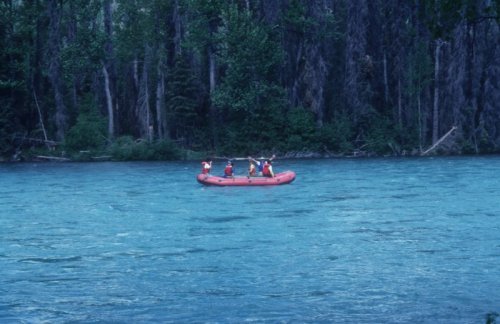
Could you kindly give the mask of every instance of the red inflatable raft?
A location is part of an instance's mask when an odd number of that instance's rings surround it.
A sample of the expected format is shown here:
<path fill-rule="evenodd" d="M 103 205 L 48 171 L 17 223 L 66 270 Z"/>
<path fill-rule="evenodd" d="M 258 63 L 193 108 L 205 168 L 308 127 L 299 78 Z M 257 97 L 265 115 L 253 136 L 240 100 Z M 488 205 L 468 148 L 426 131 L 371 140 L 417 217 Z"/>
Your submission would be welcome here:
<path fill-rule="evenodd" d="M 286 171 L 281 173 L 275 174 L 275 177 L 260 177 L 236 176 L 233 178 L 227 178 L 206 174 L 199 174 L 197 177 L 197 181 L 204 185 L 225 186 L 264 186 L 281 185 L 290 183 L 295 180 L 296 174 L 292 171 Z"/>

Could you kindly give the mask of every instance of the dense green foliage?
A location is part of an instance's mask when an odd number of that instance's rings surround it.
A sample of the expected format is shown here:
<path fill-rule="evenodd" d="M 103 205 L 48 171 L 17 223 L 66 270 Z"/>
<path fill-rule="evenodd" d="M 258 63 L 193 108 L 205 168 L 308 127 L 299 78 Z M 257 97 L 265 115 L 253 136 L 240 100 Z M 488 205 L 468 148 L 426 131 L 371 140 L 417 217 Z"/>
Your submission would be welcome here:
<path fill-rule="evenodd" d="M 403 2 L 393 0 L 325 1 L 288 0 L 206 1 L 201 0 L 143 1 L 106 0 L 75 1 L 39 0 L 24 1 L 9 0 L 0 2 L 0 155 L 8 159 L 28 151 L 85 159 L 100 155 L 122 160 L 182 158 L 189 151 L 218 154 L 245 154 L 301 152 L 315 152 L 331 154 L 419 154 L 455 126 L 456 130 L 442 152 L 455 153 L 488 153 L 500 151 L 500 42 L 499 18 L 500 0 L 418 0 Z"/>
<path fill-rule="evenodd" d="M 104 118 L 100 116 L 94 103 L 92 98 L 86 98 L 86 102 L 82 105 L 75 125 L 70 128 L 65 138 L 64 146 L 66 150 L 72 151 L 89 150 L 96 150 L 104 147 L 106 143 L 106 131 Z"/>
<path fill-rule="evenodd" d="M 136 160 L 136 161 L 143 160 L 172 160 L 181 158 L 181 154 L 179 150 L 171 141 L 167 140 L 155 141 L 154 143 L 150 143 L 143 141 L 137 141 L 129 136 L 124 136 L 117 139 L 111 146 L 110 150 L 112 158 L 119 161 Z"/>

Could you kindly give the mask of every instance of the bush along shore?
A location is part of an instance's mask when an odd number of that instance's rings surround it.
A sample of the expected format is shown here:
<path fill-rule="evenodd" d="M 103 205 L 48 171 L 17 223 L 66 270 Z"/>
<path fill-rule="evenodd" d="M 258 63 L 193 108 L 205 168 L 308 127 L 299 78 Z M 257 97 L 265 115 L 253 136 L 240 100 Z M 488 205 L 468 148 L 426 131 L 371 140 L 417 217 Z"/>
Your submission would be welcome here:
<path fill-rule="evenodd" d="M 281 158 L 293 159 L 312 158 L 352 158 L 394 156 L 456 155 L 470 153 L 457 143 L 454 129 L 452 129 L 429 147 L 424 149 L 416 148 L 410 149 L 402 148 L 389 141 L 383 145 L 364 144 L 357 148 L 347 142 L 337 146 L 337 150 L 330 150 L 325 144 L 320 148 L 316 145 L 310 145 L 300 138 L 296 141 L 295 145 L 283 145 L 266 150 L 255 150 L 254 152 L 228 149 L 227 147 L 221 151 L 205 150 L 201 149 L 195 150 L 183 147 L 183 143 L 166 140 L 149 141 L 142 139 L 135 139 L 129 136 L 120 137 L 109 143 L 103 140 L 96 145 L 85 136 L 78 138 L 70 138 L 62 144 L 51 141 L 44 141 L 29 139 L 24 141 L 25 145 L 14 152 L 0 156 L 0 162 L 16 162 L 43 161 L 62 162 L 139 161 L 197 160 L 203 159 L 207 156 L 223 156 L 229 158 L 233 156 L 270 156 L 274 154 Z"/>
<path fill-rule="evenodd" d="M 45 161 L 64 162 L 75 161 L 79 162 L 102 161 L 149 161 L 172 160 L 180 160 L 186 158 L 187 151 L 185 152 L 173 142 L 166 140 L 150 142 L 141 139 L 135 140 L 131 137 L 126 136 L 119 138 L 111 144 L 104 146 L 75 149 L 66 145 L 57 146 L 49 145 L 41 147 L 32 147 L 22 150 L 20 149 L 10 156 L 4 156 L 0 159 L 5 162 L 36 161 Z"/>

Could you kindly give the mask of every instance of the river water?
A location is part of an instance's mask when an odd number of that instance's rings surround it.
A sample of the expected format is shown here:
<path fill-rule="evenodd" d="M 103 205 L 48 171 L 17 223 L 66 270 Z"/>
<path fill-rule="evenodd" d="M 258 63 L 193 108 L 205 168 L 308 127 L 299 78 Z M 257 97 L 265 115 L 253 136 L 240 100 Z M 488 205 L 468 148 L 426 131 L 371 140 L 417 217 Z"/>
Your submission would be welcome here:
<path fill-rule="evenodd" d="M 298 160 L 276 160 L 274 170 L 295 170 L 298 178 L 292 184 L 274 187 L 203 187 L 194 178 L 200 167 L 199 162 L 137 163 L 29 163 L 0 165 L 0 322 L 199 322 L 222 323 L 258 322 L 443 323 L 480 323 L 500 309 L 500 157 L 449 157 L 443 158 Z M 222 162 L 213 168 L 222 173 Z M 241 172 L 246 168 L 244 164 L 236 165 Z"/>

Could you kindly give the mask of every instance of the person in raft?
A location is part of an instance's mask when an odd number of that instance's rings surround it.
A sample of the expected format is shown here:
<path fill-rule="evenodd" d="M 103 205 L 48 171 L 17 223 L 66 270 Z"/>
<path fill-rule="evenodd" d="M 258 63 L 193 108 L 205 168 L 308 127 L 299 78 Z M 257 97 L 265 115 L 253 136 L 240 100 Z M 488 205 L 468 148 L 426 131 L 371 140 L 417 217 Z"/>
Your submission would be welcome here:
<path fill-rule="evenodd" d="M 249 160 L 250 164 L 249 169 L 249 175 L 251 176 L 255 176 L 258 171 L 258 176 L 263 176 L 263 170 L 265 163 L 266 159 L 265 161 L 262 157 L 260 160 L 253 159 L 253 158 L 249 156 Z M 250 171 L 252 167 L 252 161 L 255 163 L 254 168 L 256 168 L 256 170 L 254 173 L 254 175 L 250 174 Z M 274 153 L 271 158 L 270 158 L 266 160 L 271 162 L 275 157 Z"/>
<path fill-rule="evenodd" d="M 249 159 L 249 164 L 248 173 L 249 177 L 253 177 L 256 176 L 257 170 L 257 169 L 254 163 L 251 158 L 250 156 Z"/>
<path fill-rule="evenodd" d="M 211 170 L 212 164 L 212 160 L 209 158 L 208 157 L 205 161 L 201 162 L 202 168 L 201 173 L 204 174 L 209 174 Z"/>
<path fill-rule="evenodd" d="M 234 165 L 232 161 L 228 161 L 224 170 L 224 178 L 228 178 L 229 177 L 233 178 L 234 176 L 234 169 L 233 167 Z"/>
<path fill-rule="evenodd" d="M 264 177 L 273 177 L 275 176 L 272 168 L 272 164 L 271 160 L 266 160 L 264 163 L 263 169 L 262 173 Z"/>

